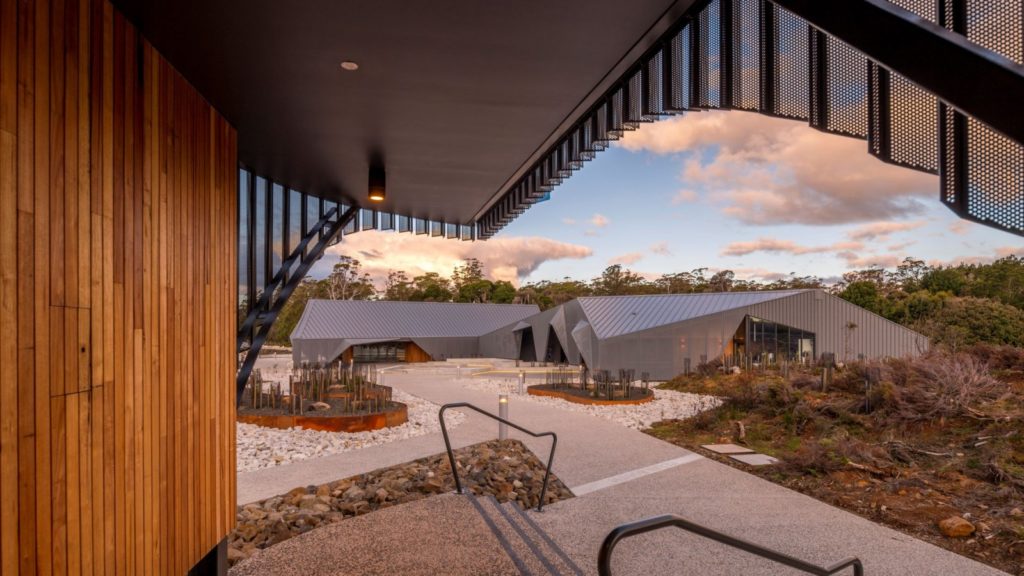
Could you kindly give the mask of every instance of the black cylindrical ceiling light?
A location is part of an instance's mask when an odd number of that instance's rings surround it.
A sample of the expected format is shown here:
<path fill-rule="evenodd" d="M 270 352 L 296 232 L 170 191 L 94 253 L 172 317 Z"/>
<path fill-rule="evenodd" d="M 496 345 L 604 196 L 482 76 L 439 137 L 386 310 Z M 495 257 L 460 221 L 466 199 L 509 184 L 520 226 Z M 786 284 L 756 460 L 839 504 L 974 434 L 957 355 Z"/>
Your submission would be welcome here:
<path fill-rule="evenodd" d="M 379 164 L 371 164 L 369 169 L 368 188 L 368 196 L 371 201 L 376 202 L 383 202 L 386 196 L 386 174 L 383 166 Z"/>

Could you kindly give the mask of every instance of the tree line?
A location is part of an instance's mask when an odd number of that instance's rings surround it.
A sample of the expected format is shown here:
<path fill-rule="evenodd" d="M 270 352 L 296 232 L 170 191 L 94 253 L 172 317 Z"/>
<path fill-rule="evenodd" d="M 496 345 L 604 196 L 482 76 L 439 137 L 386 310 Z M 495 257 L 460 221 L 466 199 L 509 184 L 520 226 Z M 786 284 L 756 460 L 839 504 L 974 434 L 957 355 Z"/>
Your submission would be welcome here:
<path fill-rule="evenodd" d="M 876 268 L 847 272 L 839 282 L 829 283 L 816 276 L 790 276 L 772 281 L 738 280 L 733 271 L 699 268 L 649 279 L 620 265 L 609 265 L 598 277 L 587 280 L 566 279 L 528 283 L 517 288 L 509 282 L 488 280 L 482 263 L 472 258 L 455 267 L 449 277 L 432 271 L 411 278 L 403 271 L 390 271 L 382 289 L 378 289 L 356 259 L 342 255 L 326 279 L 305 279 L 287 303 L 270 334 L 270 342 L 284 345 L 309 299 L 501 303 L 537 304 L 543 311 L 582 296 L 668 294 L 820 288 L 900 324 L 922 332 L 937 343 L 954 346 L 983 342 L 1024 346 L 1024 259 L 1012 255 L 987 264 L 929 265 L 921 260 L 907 257 L 894 271 Z"/>

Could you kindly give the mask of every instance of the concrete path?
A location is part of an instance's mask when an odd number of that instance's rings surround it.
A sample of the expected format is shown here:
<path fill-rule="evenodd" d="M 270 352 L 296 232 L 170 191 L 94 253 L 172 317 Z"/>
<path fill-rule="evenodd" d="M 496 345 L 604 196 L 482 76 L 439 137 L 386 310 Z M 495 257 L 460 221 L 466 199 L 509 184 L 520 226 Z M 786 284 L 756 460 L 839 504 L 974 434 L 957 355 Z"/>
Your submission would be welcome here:
<path fill-rule="evenodd" d="M 553 471 L 570 488 L 689 454 L 691 452 L 601 418 L 526 401 L 512 400 L 509 411 L 510 420 L 536 432 L 555 431 L 559 440 Z M 443 452 L 445 448 L 441 433 L 433 433 L 407 440 L 275 467 L 238 474 L 237 499 L 240 505 L 286 492 L 295 487 L 322 483 L 363 473 Z M 419 369 L 407 373 L 389 372 L 385 383 L 440 405 L 452 402 L 469 402 L 497 413 L 497 394 L 462 388 L 452 370 Z M 495 421 L 471 411 L 466 411 L 467 419 L 450 432 L 453 448 L 461 447 L 496 438 L 498 425 Z M 550 438 L 535 439 L 511 429 L 510 437 L 523 440 L 540 458 L 545 459 L 550 449 Z"/>
<path fill-rule="evenodd" d="M 596 574 L 597 550 L 605 536 L 615 525 L 669 512 L 821 565 L 831 564 L 849 556 L 860 556 L 869 576 L 921 574 L 995 575 L 1004 573 L 743 472 L 604 419 L 522 400 L 510 406 L 510 419 L 536 431 L 555 430 L 559 438 L 554 471 L 579 497 L 558 503 L 530 516 L 589 574 Z M 675 529 L 643 535 L 623 542 L 615 551 L 615 575 L 734 574 L 791 574 L 779 566 Z M 445 449 L 439 433 L 410 440 L 239 475 L 239 502 L 247 502 L 285 492 L 293 487 L 328 481 L 438 453 Z M 454 372 L 415 370 L 389 374 L 386 383 L 439 404 L 464 400 L 497 412 L 497 394 L 463 388 L 454 378 Z M 495 438 L 497 423 L 469 411 L 466 420 L 451 433 L 455 447 Z M 525 437 L 512 431 L 543 459 L 549 451 L 549 440 Z"/>

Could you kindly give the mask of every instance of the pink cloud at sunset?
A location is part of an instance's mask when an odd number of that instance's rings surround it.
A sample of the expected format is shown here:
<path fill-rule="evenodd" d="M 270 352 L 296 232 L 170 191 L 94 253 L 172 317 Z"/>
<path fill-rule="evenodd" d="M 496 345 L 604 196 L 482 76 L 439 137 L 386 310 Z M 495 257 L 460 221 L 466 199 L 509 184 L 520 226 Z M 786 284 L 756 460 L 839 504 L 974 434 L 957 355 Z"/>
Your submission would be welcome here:
<path fill-rule="evenodd" d="M 344 241 L 328 249 L 326 255 L 317 265 L 312 275 L 322 277 L 329 273 L 340 253 L 360 260 L 363 269 L 379 284 L 391 270 L 404 271 L 410 278 L 428 272 L 435 272 L 447 276 L 467 258 L 476 258 L 484 265 L 487 276 L 493 280 L 507 280 L 518 286 L 520 280 L 546 262 L 567 259 L 583 259 L 593 254 L 591 248 L 541 237 L 498 237 L 482 242 L 469 242 L 390 232 L 368 231 L 345 236 Z"/>
<path fill-rule="evenodd" d="M 934 199 L 939 184 L 934 176 L 885 164 L 868 154 L 864 141 L 838 137 L 807 128 L 805 123 L 748 113 L 712 111 L 698 114 L 688 114 L 645 126 L 643 130 L 628 133 L 619 144 L 630 151 L 648 151 L 657 154 L 686 154 L 679 179 L 689 188 L 704 188 L 710 202 L 720 207 L 723 214 L 749 224 L 797 223 L 818 225 L 867 222 L 905 218 L 925 212 L 925 202 Z M 687 193 L 685 200 L 696 197 Z"/>

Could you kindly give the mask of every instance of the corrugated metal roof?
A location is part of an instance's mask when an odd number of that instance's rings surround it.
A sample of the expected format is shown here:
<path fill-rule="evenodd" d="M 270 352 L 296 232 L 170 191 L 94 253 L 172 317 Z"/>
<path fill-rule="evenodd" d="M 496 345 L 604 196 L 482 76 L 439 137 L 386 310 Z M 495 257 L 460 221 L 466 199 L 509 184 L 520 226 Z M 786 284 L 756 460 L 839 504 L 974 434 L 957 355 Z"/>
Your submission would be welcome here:
<path fill-rule="evenodd" d="M 577 300 L 598 337 L 604 339 L 713 314 L 798 294 L 808 290 L 788 290 L 782 291 L 740 292 L 656 295 L 582 297 Z"/>
<path fill-rule="evenodd" d="M 477 337 L 539 313 L 539 308 L 535 305 L 411 302 L 387 301 L 309 300 L 298 324 L 291 334 L 291 339 L 382 339 L 438 337 Z"/>

